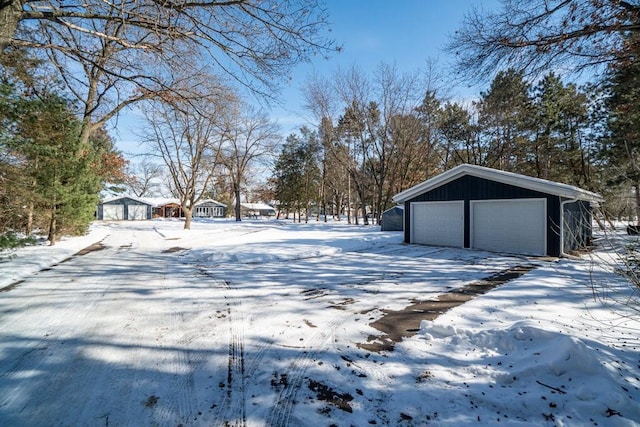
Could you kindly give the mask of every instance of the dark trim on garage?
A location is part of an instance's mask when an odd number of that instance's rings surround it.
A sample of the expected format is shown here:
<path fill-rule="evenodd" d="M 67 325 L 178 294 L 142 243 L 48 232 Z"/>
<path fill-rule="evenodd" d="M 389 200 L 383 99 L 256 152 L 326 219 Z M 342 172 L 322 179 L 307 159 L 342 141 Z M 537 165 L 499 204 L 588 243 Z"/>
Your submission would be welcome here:
<path fill-rule="evenodd" d="M 560 256 L 560 237 L 559 233 L 560 215 L 560 197 L 531 190 L 482 178 L 467 175 L 405 201 L 405 223 L 410 225 L 410 204 L 414 202 L 464 200 L 464 248 L 470 248 L 471 230 L 470 200 L 479 200 L 537 198 L 545 198 L 547 202 L 547 255 L 554 256 Z M 410 227 L 405 227 L 404 234 L 405 243 L 410 243 Z"/>
<path fill-rule="evenodd" d="M 572 251 L 590 247 L 592 243 L 592 207 L 605 200 L 600 195 L 574 186 L 475 165 L 462 164 L 395 195 L 393 199 L 396 203 L 404 205 L 404 242 L 411 243 L 412 220 L 411 204 L 418 202 L 433 202 L 464 201 L 464 230 L 464 248 L 471 248 L 472 230 L 471 201 L 494 200 L 544 199 L 546 203 L 545 234 L 547 256 L 561 256 Z"/>
<path fill-rule="evenodd" d="M 128 206 L 135 205 L 142 205 L 146 206 L 146 219 L 151 219 L 152 215 L 152 205 L 142 200 L 140 200 L 130 197 L 117 197 L 119 198 L 110 199 L 103 201 L 103 203 L 99 204 L 97 208 L 96 217 L 99 221 L 104 219 L 104 205 L 120 205 L 124 206 L 123 213 L 123 220 L 129 220 L 128 215 Z"/>

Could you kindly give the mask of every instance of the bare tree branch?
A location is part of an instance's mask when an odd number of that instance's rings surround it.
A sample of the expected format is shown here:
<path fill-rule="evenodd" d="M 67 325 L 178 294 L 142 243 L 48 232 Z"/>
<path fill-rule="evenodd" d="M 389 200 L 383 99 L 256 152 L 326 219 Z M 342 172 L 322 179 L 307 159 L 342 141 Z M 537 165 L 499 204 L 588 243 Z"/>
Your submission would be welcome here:
<path fill-rule="evenodd" d="M 640 31 L 640 5 L 637 0 L 630 1 L 612 0 L 503 0 L 501 10 L 486 12 L 476 9 L 467 14 L 460 28 L 453 36 L 447 49 L 457 56 L 456 71 L 461 78 L 474 81 L 487 79 L 497 71 L 512 68 L 524 71 L 529 75 L 538 75 L 546 70 L 555 69 L 580 71 L 621 59 L 624 35 Z"/>
<path fill-rule="evenodd" d="M 279 86 L 282 74 L 287 74 L 293 65 L 306 61 L 316 54 L 328 55 L 337 50 L 334 43 L 322 34 L 328 27 L 326 11 L 320 0 L 294 0 L 290 1 L 266 0 L 189 1 L 131 0 L 88 0 L 84 2 L 64 2 L 60 0 L 47 0 L 35 2 L 24 0 L 1 0 L 0 5 L 0 51 L 9 45 L 62 50 L 68 52 L 68 46 L 40 37 L 39 28 L 45 25 L 81 34 L 90 45 L 96 45 L 98 40 L 108 41 L 124 49 L 152 52 L 161 60 L 177 45 L 187 46 L 201 56 L 183 59 L 211 62 L 223 72 L 258 93 L 268 96 Z M 118 24 L 122 29 L 116 33 L 102 30 L 112 24 Z"/>

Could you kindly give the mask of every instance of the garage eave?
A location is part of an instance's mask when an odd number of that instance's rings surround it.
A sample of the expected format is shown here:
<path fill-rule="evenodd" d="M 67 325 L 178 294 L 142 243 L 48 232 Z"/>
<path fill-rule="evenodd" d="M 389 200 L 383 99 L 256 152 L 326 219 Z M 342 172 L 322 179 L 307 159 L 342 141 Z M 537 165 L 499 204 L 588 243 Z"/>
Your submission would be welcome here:
<path fill-rule="evenodd" d="M 571 199 L 575 199 L 596 202 L 603 202 L 604 200 L 601 195 L 573 186 L 546 180 L 480 166 L 467 164 L 463 164 L 455 167 L 439 175 L 395 195 L 392 200 L 396 203 L 402 203 L 424 193 L 446 184 L 459 178 L 468 175 L 502 183 Z"/>

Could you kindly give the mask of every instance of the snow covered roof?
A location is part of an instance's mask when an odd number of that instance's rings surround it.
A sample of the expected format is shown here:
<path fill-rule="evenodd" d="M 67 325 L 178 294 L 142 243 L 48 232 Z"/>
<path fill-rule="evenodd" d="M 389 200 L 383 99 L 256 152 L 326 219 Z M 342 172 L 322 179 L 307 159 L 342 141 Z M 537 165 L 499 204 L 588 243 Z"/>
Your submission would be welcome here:
<path fill-rule="evenodd" d="M 463 176 L 468 175 L 536 191 L 568 198 L 589 201 L 601 202 L 604 200 L 601 195 L 570 185 L 499 170 L 470 164 L 462 164 L 393 196 L 393 201 L 397 203 L 402 203 L 416 196 L 453 181 Z"/>
<path fill-rule="evenodd" d="M 102 203 L 106 203 L 125 198 L 131 199 L 137 201 L 141 203 L 150 205 L 154 207 L 159 207 L 168 205 L 173 204 L 180 205 L 181 203 L 179 199 L 175 198 L 141 197 L 132 196 L 128 195 L 122 195 L 104 199 Z M 198 202 L 195 206 L 201 205 L 205 203 L 213 203 L 226 208 L 227 205 L 217 201 L 213 199 L 205 199 Z M 259 208 L 262 209 L 274 209 L 270 207 L 265 208 Z M 257 208 L 250 208 L 253 209 L 259 209 Z"/>
<path fill-rule="evenodd" d="M 263 203 L 241 203 L 241 207 L 246 208 L 244 209 L 259 210 L 276 210 L 273 207 Z"/>
<path fill-rule="evenodd" d="M 198 206 L 209 203 L 218 205 L 222 207 L 227 207 L 227 205 L 223 203 L 217 201 L 213 199 L 203 199 L 205 200 L 201 200 L 196 203 L 195 202 L 195 206 Z"/>
<path fill-rule="evenodd" d="M 125 199 L 125 198 L 133 200 L 138 202 L 142 204 L 152 205 L 153 207 L 153 203 L 148 199 L 129 195 L 122 195 L 118 196 L 110 197 L 103 199 L 102 204 L 106 204 L 117 200 Z"/>
<path fill-rule="evenodd" d="M 147 200 L 151 205 L 155 207 L 164 206 L 170 204 L 175 204 L 179 205 L 181 204 L 179 199 L 175 198 L 143 198 L 143 200 Z"/>

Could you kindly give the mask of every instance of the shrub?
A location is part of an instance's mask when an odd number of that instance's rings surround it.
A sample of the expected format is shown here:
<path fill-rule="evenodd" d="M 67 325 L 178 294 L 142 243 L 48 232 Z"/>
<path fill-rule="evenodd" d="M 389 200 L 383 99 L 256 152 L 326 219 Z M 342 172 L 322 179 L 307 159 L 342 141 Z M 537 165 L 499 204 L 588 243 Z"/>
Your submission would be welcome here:
<path fill-rule="evenodd" d="M 36 239 L 32 237 L 23 237 L 12 231 L 10 231 L 0 235 L 0 250 L 14 249 L 22 247 L 36 244 Z"/>

